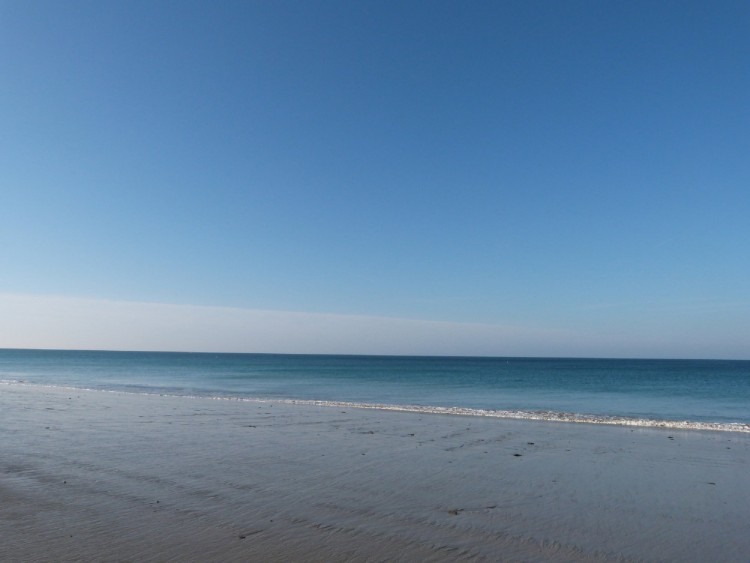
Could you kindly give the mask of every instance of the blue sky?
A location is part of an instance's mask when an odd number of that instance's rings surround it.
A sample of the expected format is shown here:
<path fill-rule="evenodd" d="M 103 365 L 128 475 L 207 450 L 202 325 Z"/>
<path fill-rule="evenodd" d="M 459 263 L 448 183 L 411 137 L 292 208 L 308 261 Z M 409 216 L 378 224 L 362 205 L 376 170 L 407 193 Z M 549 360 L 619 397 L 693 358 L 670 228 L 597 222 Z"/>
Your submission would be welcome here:
<path fill-rule="evenodd" d="M 358 319 L 376 333 L 375 319 L 420 321 L 399 332 L 398 346 L 369 347 L 332 337 L 319 342 L 321 352 L 340 352 L 719 357 L 750 358 L 750 9 L 747 2 L 24 2 L 0 0 L 0 245 L 0 346 L 136 347 L 117 316 L 93 334 L 91 317 L 65 314 L 81 328 L 78 341 L 64 340 L 65 329 L 41 305 L 68 299 L 67 312 L 84 303 L 100 303 L 99 318 L 110 318 L 112 302 L 154 307 L 141 319 L 154 325 L 164 304 L 183 306 L 184 323 L 203 324 L 194 311 L 275 311 L 292 326 L 291 313 L 307 314 L 309 334 L 327 334 L 320 327 L 333 319 Z M 457 335 L 469 326 L 487 327 L 483 345 L 429 346 L 428 323 L 447 323 Z M 237 351 L 311 351 L 281 330 L 274 342 L 250 338 L 232 345 Z M 189 339 L 137 344 L 141 348 L 215 349 L 196 334 Z M 243 320 L 244 331 L 262 330 L 261 317 Z M 227 318 L 211 335 L 237 330 Z M 29 329 L 25 340 L 14 337 L 21 325 Z M 93 338 L 109 330 L 106 344 Z"/>

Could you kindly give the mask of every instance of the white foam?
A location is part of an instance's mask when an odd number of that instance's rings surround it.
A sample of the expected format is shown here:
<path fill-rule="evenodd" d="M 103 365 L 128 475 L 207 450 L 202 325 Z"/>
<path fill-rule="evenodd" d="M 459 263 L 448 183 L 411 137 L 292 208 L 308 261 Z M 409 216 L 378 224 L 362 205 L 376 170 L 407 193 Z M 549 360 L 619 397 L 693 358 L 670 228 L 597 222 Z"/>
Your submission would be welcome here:
<path fill-rule="evenodd" d="M 665 428 L 691 430 L 712 430 L 750 433 L 750 424 L 690 421 L 645 419 L 548 411 L 492 410 L 461 407 L 446 407 L 411 405 L 397 405 L 326 401 L 290 400 L 276 400 L 277 403 L 302 404 L 321 406 L 357 408 L 420 413 L 487 417 L 509 419 L 532 420 L 555 422 L 562 422 L 632 426 L 651 428 Z"/>
<path fill-rule="evenodd" d="M 414 405 L 400 405 L 377 403 L 366 403 L 343 401 L 220 396 L 200 395 L 124 390 L 102 389 L 83 387 L 30 383 L 20 380 L 0 380 L 0 384 L 99 392 L 166 396 L 171 397 L 249 402 L 256 403 L 270 403 L 324 407 L 369 409 L 376 410 L 430 414 L 487 417 L 493 418 L 609 425 L 648 428 L 656 428 L 698 431 L 714 431 L 750 433 L 750 424 L 738 422 L 733 423 L 700 421 L 647 419 L 550 411 L 495 410 L 460 407 L 449 407 Z"/>

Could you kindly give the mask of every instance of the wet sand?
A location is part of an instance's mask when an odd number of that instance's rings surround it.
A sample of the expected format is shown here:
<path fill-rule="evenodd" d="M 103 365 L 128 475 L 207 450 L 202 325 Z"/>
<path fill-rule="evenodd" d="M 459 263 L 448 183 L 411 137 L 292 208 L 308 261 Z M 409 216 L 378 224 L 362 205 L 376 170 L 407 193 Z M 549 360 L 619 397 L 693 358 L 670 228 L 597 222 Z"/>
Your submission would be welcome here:
<path fill-rule="evenodd" d="M 750 437 L 747 433 L 645 429 L 313 406 L 73 390 L 4 383 L 0 388 L 0 561 L 613 561 L 644 560 L 747 562 L 750 558 Z"/>

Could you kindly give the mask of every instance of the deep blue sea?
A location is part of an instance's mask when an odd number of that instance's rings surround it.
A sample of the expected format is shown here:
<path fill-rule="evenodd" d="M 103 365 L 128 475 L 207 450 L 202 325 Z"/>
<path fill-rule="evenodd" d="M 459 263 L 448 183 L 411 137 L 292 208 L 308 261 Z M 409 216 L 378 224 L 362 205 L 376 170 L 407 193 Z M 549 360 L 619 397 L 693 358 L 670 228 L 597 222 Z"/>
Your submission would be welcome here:
<path fill-rule="evenodd" d="M 434 407 L 437 412 L 567 420 L 599 421 L 654 425 L 677 421 L 688 421 L 700 428 L 712 422 L 725 429 L 737 426 L 750 429 L 750 361 L 430 357 L 420 357 L 132 352 L 21 350 L 0 349 L 0 381 L 106 390 L 230 398 L 317 401 L 410 407 Z"/>

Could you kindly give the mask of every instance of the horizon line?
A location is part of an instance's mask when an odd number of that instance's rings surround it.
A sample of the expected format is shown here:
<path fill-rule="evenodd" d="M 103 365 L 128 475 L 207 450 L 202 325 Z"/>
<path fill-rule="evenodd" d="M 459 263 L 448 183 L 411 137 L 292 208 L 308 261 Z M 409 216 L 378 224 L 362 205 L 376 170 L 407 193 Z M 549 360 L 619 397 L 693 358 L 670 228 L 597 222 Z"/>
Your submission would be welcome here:
<path fill-rule="evenodd" d="M 750 359 L 731 358 L 687 357 L 633 357 L 622 356 L 618 357 L 602 356 L 540 356 L 486 355 L 426 354 L 390 354 L 324 353 L 292 352 L 243 352 L 209 351 L 167 350 L 146 349 L 142 350 L 121 349 L 69 348 L 34 348 L 4 347 L 0 346 L 0 351 L 41 352 L 75 352 L 100 353 L 153 354 L 174 354 L 244 356 L 256 355 L 273 356 L 308 356 L 333 357 L 386 358 L 460 359 L 541 360 L 595 360 L 628 361 L 696 361 L 719 362 L 750 362 Z"/>

